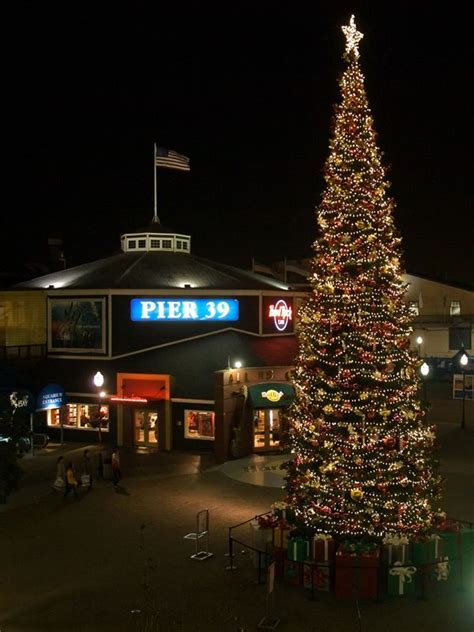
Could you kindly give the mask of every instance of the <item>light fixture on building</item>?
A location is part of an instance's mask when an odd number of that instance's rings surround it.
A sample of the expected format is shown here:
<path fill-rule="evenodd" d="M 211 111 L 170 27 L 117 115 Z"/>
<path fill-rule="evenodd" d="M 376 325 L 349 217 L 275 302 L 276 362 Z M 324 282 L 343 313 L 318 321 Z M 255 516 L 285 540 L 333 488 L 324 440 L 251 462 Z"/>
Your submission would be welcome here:
<path fill-rule="evenodd" d="M 418 346 L 418 357 L 421 357 L 421 346 L 423 342 L 423 340 L 422 336 L 419 336 L 416 338 L 416 342 Z"/>
<path fill-rule="evenodd" d="M 459 362 L 462 370 L 463 382 L 462 410 L 461 429 L 465 429 L 465 409 L 466 387 L 466 378 L 465 380 L 466 372 L 466 368 L 468 364 L 469 360 L 467 355 L 464 351 L 459 359 Z"/>
<path fill-rule="evenodd" d="M 429 373 L 430 369 L 429 365 L 425 362 L 424 361 L 420 368 L 420 371 L 423 377 L 426 377 Z"/>

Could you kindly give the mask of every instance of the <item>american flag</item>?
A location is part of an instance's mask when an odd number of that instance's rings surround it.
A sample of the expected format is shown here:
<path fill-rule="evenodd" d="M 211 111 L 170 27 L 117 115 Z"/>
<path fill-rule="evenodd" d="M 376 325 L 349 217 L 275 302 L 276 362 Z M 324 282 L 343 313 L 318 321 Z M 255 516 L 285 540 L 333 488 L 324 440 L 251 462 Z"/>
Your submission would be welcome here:
<path fill-rule="evenodd" d="M 162 167 L 184 171 L 190 171 L 189 158 L 174 151 L 159 147 L 156 147 L 155 152 L 155 163 L 157 167 Z"/>

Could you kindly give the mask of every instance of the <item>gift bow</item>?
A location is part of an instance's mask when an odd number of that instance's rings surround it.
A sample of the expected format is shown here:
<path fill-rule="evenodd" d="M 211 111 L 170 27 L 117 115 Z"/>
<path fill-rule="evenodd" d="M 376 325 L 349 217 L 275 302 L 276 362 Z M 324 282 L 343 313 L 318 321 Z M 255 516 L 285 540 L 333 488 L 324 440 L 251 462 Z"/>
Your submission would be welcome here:
<path fill-rule="evenodd" d="M 390 575 L 398 576 L 402 583 L 406 582 L 407 583 L 412 583 L 412 577 L 417 569 L 411 566 L 403 566 L 401 562 L 395 562 L 394 566 L 389 571 Z"/>
<path fill-rule="evenodd" d="M 435 568 L 435 570 L 437 577 L 437 581 L 447 581 L 449 574 L 449 557 L 444 557 L 442 561 L 438 562 Z"/>
<path fill-rule="evenodd" d="M 387 534 L 384 536 L 383 543 L 386 544 L 395 546 L 404 545 L 408 545 L 408 538 L 404 535 L 391 534 Z"/>

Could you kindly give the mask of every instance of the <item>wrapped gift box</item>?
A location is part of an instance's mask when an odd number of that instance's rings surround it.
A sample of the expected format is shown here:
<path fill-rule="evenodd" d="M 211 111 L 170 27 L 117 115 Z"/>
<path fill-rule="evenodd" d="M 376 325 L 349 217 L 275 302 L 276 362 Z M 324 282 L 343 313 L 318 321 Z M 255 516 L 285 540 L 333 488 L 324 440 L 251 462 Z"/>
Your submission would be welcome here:
<path fill-rule="evenodd" d="M 472 568 L 474 565 L 474 529 L 468 528 L 461 528 L 460 532 L 461 544 L 461 550 L 463 561 L 467 565 Z"/>
<path fill-rule="evenodd" d="M 284 562 L 287 558 L 287 554 L 286 550 L 278 547 L 274 547 L 274 546 L 269 549 L 270 560 L 275 562 L 275 572 L 277 577 L 282 577 L 284 569 Z"/>
<path fill-rule="evenodd" d="M 409 542 L 407 537 L 403 535 L 401 536 L 388 534 L 384 538 L 382 544 L 382 561 L 389 566 L 393 565 L 398 562 L 405 565 L 409 559 Z"/>
<path fill-rule="evenodd" d="M 288 559 L 294 561 L 303 562 L 309 558 L 309 542 L 306 538 L 299 537 L 295 538 L 288 538 Z"/>
<path fill-rule="evenodd" d="M 301 562 L 286 559 L 284 560 L 283 571 L 284 579 L 295 585 L 303 585 L 303 563 Z"/>
<path fill-rule="evenodd" d="M 331 584 L 331 568 L 329 564 L 318 563 L 313 561 L 303 563 L 303 584 L 305 588 L 316 591 L 329 591 Z"/>
<path fill-rule="evenodd" d="M 400 595 L 415 594 L 415 585 L 414 574 L 416 573 L 417 567 L 405 565 L 400 562 L 396 562 L 388 571 L 387 593 L 390 595 Z"/>
<path fill-rule="evenodd" d="M 442 524 L 437 534 L 441 537 L 443 546 L 443 556 L 447 556 L 452 560 L 463 558 L 463 561 L 468 562 L 474 558 L 474 529 L 465 528 L 452 521 L 449 521 Z"/>
<path fill-rule="evenodd" d="M 279 526 L 274 529 L 273 534 L 274 537 L 273 542 L 274 546 L 284 549 L 287 549 L 288 543 L 289 534 L 291 530 L 289 526 L 284 523 L 280 523 Z"/>
<path fill-rule="evenodd" d="M 313 537 L 312 544 L 312 557 L 314 561 L 321 562 L 328 562 L 333 561 L 335 553 L 335 542 L 332 536 L 323 534 L 318 534 Z"/>
<path fill-rule="evenodd" d="M 252 520 L 250 523 L 251 537 L 251 546 L 257 550 L 252 552 L 253 565 L 262 567 L 266 565 L 266 555 L 262 554 L 268 552 L 273 543 L 273 528 L 269 527 L 262 528 L 257 520 Z"/>
<path fill-rule="evenodd" d="M 435 534 L 430 537 L 422 538 L 413 541 L 412 546 L 412 560 L 415 566 L 430 564 L 432 564 L 443 556 L 443 546 L 442 548 L 443 541 L 439 535 Z"/>
<path fill-rule="evenodd" d="M 336 597 L 341 598 L 351 598 L 355 597 L 377 599 L 379 565 L 380 559 L 379 547 L 371 551 L 349 552 L 341 550 L 336 553 L 335 584 L 335 589 Z"/>

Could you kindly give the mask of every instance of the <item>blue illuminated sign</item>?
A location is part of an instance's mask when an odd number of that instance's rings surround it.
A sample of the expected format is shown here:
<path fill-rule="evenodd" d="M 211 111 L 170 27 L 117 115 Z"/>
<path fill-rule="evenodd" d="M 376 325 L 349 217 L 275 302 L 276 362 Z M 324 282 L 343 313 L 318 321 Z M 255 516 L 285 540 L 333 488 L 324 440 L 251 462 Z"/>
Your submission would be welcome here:
<path fill-rule="evenodd" d="M 207 298 L 193 299 L 166 298 L 160 299 L 141 298 L 143 299 L 131 299 L 131 320 L 141 322 L 164 321 L 237 321 L 239 317 L 239 301 L 235 299 L 211 299 Z"/>
<path fill-rule="evenodd" d="M 45 410 L 59 408 L 66 403 L 65 392 L 63 387 L 56 384 L 49 384 L 40 391 L 37 401 L 37 410 Z"/>

